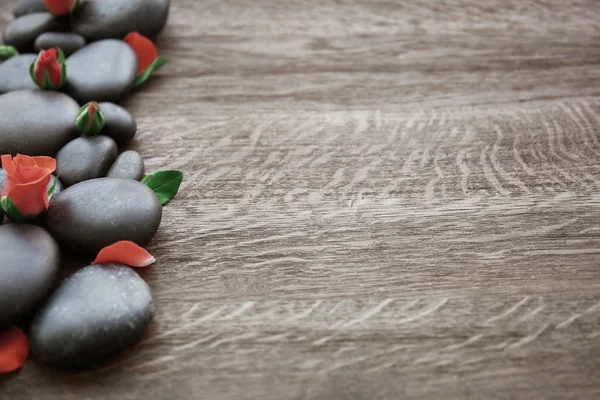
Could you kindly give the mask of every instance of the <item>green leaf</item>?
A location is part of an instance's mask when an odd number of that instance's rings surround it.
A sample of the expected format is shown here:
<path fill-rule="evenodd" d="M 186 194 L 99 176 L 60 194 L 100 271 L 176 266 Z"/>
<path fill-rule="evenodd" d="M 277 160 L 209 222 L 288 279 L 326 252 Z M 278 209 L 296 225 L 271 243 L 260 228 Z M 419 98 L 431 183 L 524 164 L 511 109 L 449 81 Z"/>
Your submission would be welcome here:
<path fill-rule="evenodd" d="M 54 194 L 56 187 L 58 179 L 59 178 L 55 177 L 52 185 L 48 191 L 48 196 L 49 202 L 52 198 L 52 197 Z"/>
<path fill-rule="evenodd" d="M 24 216 L 10 198 L 5 196 L 0 199 L 0 205 L 6 214 L 12 221 L 17 222 L 25 222 L 28 218 Z"/>
<path fill-rule="evenodd" d="M 159 56 L 143 73 L 138 76 L 135 82 L 134 86 L 139 86 L 145 83 L 149 79 L 153 72 L 164 65 L 168 62 L 168 58 L 164 56 Z"/>
<path fill-rule="evenodd" d="M 8 45 L 0 45 L 0 59 L 8 59 L 13 57 L 19 55 L 19 54 L 15 47 Z"/>
<path fill-rule="evenodd" d="M 151 188 L 157 195 L 162 205 L 166 205 L 170 200 L 174 198 L 177 193 L 183 178 L 183 173 L 175 170 L 163 170 L 159 171 L 156 171 L 143 178 L 141 182 Z"/>

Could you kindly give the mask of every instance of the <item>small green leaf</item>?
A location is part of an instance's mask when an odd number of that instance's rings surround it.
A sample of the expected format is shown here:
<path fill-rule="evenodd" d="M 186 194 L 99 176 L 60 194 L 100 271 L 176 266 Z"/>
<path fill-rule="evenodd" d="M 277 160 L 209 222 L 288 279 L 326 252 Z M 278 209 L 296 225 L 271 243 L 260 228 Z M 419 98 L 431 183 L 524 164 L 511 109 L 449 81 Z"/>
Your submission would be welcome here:
<path fill-rule="evenodd" d="M 174 198 L 177 193 L 183 178 L 182 172 L 174 170 L 163 170 L 159 171 L 156 171 L 143 178 L 141 182 L 151 188 L 157 195 L 162 205 L 166 205 L 170 200 Z"/>
<path fill-rule="evenodd" d="M 59 178 L 55 177 L 52 185 L 48 191 L 48 199 L 51 200 L 53 195 L 54 195 L 55 190 L 57 185 L 57 181 L 58 179 Z"/>
<path fill-rule="evenodd" d="M 8 59 L 16 56 L 19 55 L 19 54 L 15 47 L 8 45 L 0 45 L 0 59 Z"/>
<path fill-rule="evenodd" d="M 10 198 L 5 196 L 0 199 L 0 205 L 6 214 L 12 221 L 17 222 L 25 222 L 28 218 L 24 216 Z"/>
<path fill-rule="evenodd" d="M 139 86 L 145 83 L 149 79 L 153 72 L 164 65 L 168 62 L 168 58 L 164 56 L 159 56 L 143 73 L 138 76 L 135 82 L 134 86 Z"/>

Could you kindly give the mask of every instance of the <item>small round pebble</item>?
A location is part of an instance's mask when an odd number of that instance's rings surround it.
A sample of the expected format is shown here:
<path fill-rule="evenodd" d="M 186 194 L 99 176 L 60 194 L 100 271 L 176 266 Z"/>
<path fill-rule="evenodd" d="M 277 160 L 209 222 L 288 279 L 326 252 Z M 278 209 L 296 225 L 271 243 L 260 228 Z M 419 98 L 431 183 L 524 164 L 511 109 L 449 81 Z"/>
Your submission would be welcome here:
<path fill-rule="evenodd" d="M 162 216 L 162 207 L 156 194 L 147 186 L 134 180 L 111 178 L 99 178 L 85 181 L 69 187 L 58 195 L 45 216 L 45 226 L 61 244 L 74 250 L 95 256 L 103 248 L 118 241 L 125 240 L 132 241 L 141 246 L 146 246 L 157 232 Z"/>
<path fill-rule="evenodd" d="M 123 143 L 130 140 L 135 136 L 137 129 L 137 125 L 135 120 L 131 114 L 124 108 L 115 104 L 107 102 L 103 102 L 99 104 L 105 118 L 105 126 L 102 132 L 102 134 L 112 137 L 117 143 Z"/>
<path fill-rule="evenodd" d="M 117 146 L 114 140 L 103 135 L 88 137 L 80 137 L 71 141 L 67 144 L 57 153 L 56 160 L 57 167 L 56 171 L 61 180 L 67 187 L 86 180 L 104 177 L 117 156 Z"/>
<path fill-rule="evenodd" d="M 53 366 L 66 369 L 91 367 L 111 359 L 140 339 L 153 318 L 155 307 L 151 290 L 142 278 L 130 268 L 121 264 L 89 265 L 76 272 L 62 283 L 44 306 L 38 311 L 32 323 L 30 333 L 31 352 L 41 361 Z"/>
<path fill-rule="evenodd" d="M 22 224 L 9 224 L 0 226 L 0 330 L 18 322 L 29 315 L 47 296 L 53 285 L 58 273 L 60 261 L 60 254 L 58 245 L 49 233 L 42 228 L 34 225 Z"/>
<path fill-rule="evenodd" d="M 67 90 L 72 96 L 81 103 L 86 103 L 92 101 L 119 101 L 133 86 L 137 72 L 137 58 L 134 52 L 127 44 L 120 40 L 109 39 L 91 43 L 73 54 L 66 59 L 68 85 Z"/>
<path fill-rule="evenodd" d="M 145 36 L 153 38 L 161 32 L 166 23 L 169 14 L 170 0 L 127 0 L 125 4 L 122 0 L 91 0 L 82 2 L 80 9 L 73 14 L 73 30 L 81 34 L 90 41 L 111 38 L 121 39 L 131 32 L 136 31 Z"/>
<path fill-rule="evenodd" d="M 11 45 L 15 47 L 18 51 L 23 52 L 29 51 L 34 49 L 34 43 L 37 37 L 44 32 L 55 31 L 63 31 L 68 29 L 69 23 L 68 18 L 62 17 L 56 17 L 47 12 L 37 12 L 18 17 L 8 24 L 4 32 L 3 37 L 4 44 Z"/>
<path fill-rule="evenodd" d="M 142 157 L 137 151 L 129 150 L 120 154 L 110 168 L 106 176 L 112 178 L 131 179 L 139 181 L 144 177 L 144 163 Z"/>
<path fill-rule="evenodd" d="M 0 94 L 18 90 L 31 89 L 37 89 L 37 85 L 33 81 L 29 73 L 30 64 L 36 59 L 37 55 L 33 54 L 25 54 L 13 57 L 0 64 Z"/>
<path fill-rule="evenodd" d="M 77 128 L 74 122 L 80 110 L 78 103 L 68 96 L 57 91 L 35 90 L 21 90 L 0 95 L 0 154 L 15 154 L 19 153 L 34 156 L 46 155 L 54 157 L 57 151 L 77 135 Z"/>
<path fill-rule="evenodd" d="M 17 6 L 14 10 L 14 16 L 16 17 L 37 12 L 43 12 L 47 10 L 44 0 L 19 0 Z"/>
<path fill-rule="evenodd" d="M 35 47 L 37 51 L 45 50 L 51 48 L 59 48 L 64 52 L 65 56 L 69 56 L 85 46 L 86 42 L 82 36 L 74 33 L 52 32 L 46 32 L 37 37 L 35 43 Z"/>

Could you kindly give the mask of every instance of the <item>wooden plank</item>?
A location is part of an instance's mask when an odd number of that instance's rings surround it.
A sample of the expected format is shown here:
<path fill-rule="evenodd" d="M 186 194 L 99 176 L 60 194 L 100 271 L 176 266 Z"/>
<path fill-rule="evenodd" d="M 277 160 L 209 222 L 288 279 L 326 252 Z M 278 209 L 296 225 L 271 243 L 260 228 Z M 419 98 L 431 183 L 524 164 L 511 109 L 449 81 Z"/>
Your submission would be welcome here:
<path fill-rule="evenodd" d="M 76 374 L 51 371 L 31 361 L 20 373 L 0 378 L 0 399 L 268 399 L 597 399 L 600 395 L 600 281 L 598 271 L 600 256 L 600 166 L 599 5 L 596 1 L 451 1 L 394 2 L 374 1 L 204 1 L 174 0 L 170 24 L 159 44 L 173 62 L 125 103 L 138 119 L 139 134 L 130 146 L 144 154 L 148 171 L 164 167 L 181 169 L 186 176 L 178 197 L 166 207 L 162 226 L 150 249 L 159 262 L 141 273 L 153 289 L 159 310 L 143 342 L 104 369 Z M 8 20 L 9 6 L 0 6 L 3 22 Z"/>

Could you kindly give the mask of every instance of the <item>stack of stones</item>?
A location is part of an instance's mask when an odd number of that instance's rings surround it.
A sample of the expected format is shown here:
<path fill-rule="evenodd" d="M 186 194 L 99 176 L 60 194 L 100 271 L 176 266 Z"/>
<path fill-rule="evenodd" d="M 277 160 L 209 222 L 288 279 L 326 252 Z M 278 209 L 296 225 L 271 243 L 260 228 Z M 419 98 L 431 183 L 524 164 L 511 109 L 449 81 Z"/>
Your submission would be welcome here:
<path fill-rule="evenodd" d="M 144 83 L 155 67 L 162 65 L 164 58 L 142 71 L 140 50 L 124 39 L 133 32 L 148 42 L 155 39 L 167 22 L 170 0 L 18 0 L 14 13 L 15 19 L 4 29 L 0 68 L 0 153 L 3 164 L 18 154 L 30 157 L 20 159 L 16 170 L 0 169 L 0 192 L 16 172 L 26 177 L 30 160 L 43 156 L 55 159 L 56 169 L 47 185 L 48 195 L 46 209 L 40 215 L 26 216 L 10 194 L 3 193 L 2 206 L 6 214 L 4 219 L 0 208 L 0 374 L 20 368 L 2 365 L 2 359 L 26 357 L 29 347 L 37 360 L 58 368 L 77 368 L 94 366 L 107 361 L 140 339 L 153 316 L 154 302 L 149 286 L 125 263 L 108 261 L 83 267 L 62 282 L 58 282 L 62 260 L 67 253 L 75 253 L 90 262 L 101 250 L 121 242 L 125 243 L 117 260 L 136 258 L 137 251 L 149 256 L 143 249 L 153 238 L 161 222 L 162 208 L 177 192 L 182 176 L 178 171 L 160 171 L 145 175 L 143 158 L 133 150 L 118 152 L 137 132 L 135 118 L 118 103 L 135 87 Z M 54 54 L 64 54 L 63 73 L 55 83 L 51 72 L 42 70 L 44 60 Z"/>

